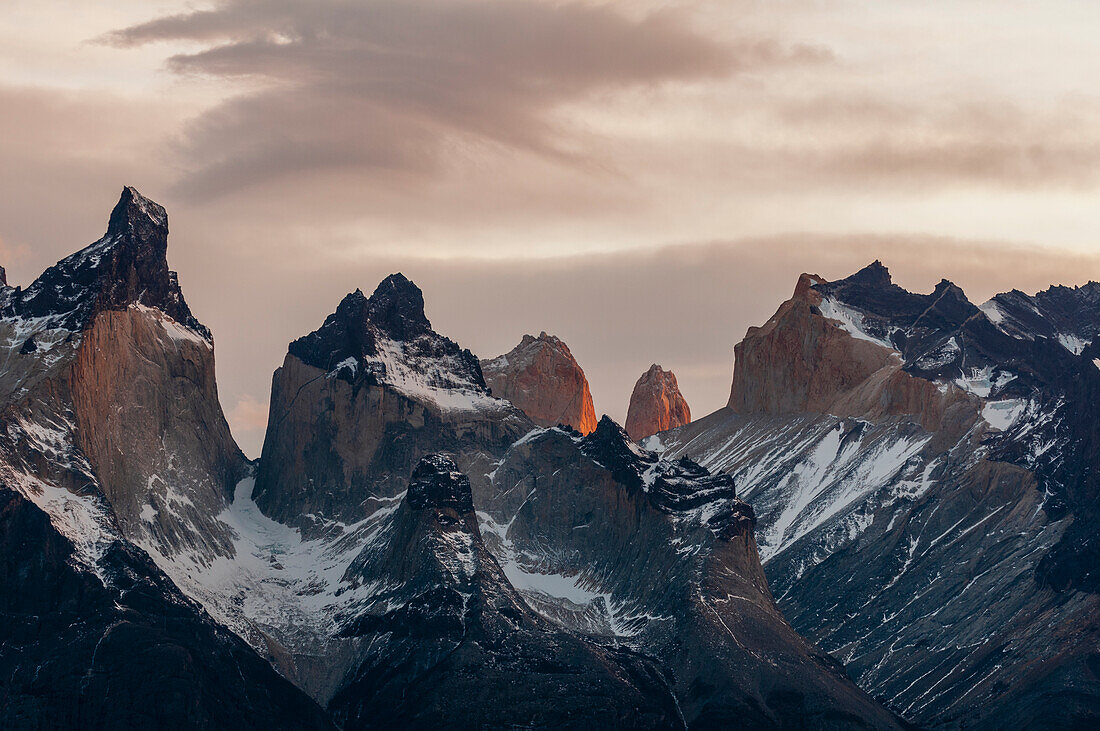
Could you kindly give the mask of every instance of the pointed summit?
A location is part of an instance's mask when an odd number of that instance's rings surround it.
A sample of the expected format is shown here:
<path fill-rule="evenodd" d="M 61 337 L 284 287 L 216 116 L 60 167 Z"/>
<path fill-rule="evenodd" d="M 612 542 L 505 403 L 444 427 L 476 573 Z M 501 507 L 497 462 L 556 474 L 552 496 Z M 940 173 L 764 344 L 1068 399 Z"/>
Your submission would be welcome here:
<path fill-rule="evenodd" d="M 394 385 L 411 380 L 422 382 L 415 390 L 420 391 L 424 385 L 430 388 L 463 388 L 482 393 L 486 388 L 476 356 L 433 330 L 424 313 L 424 300 L 421 289 L 398 272 L 385 278 L 368 299 L 359 288 L 345 297 L 317 330 L 292 342 L 288 353 L 308 365 L 327 371 L 346 381 L 354 382 L 363 377 L 374 383 L 385 382 Z"/>
<path fill-rule="evenodd" d="M 892 279 L 890 271 L 877 259 L 843 281 L 849 283 L 872 287 L 884 287 L 892 284 Z"/>
<path fill-rule="evenodd" d="M 169 269 L 166 256 L 168 231 L 167 215 L 163 207 L 144 197 L 132 187 L 125 187 L 110 216 L 107 232 L 100 240 L 62 260 L 48 269 L 33 283 L 10 303 L 9 310 L 24 317 L 50 317 L 53 326 L 77 331 L 87 327 L 99 312 L 125 309 L 132 305 L 141 305 L 158 309 L 206 339 L 210 338 L 210 332 L 194 318 L 183 297 L 176 274 Z"/>
<path fill-rule="evenodd" d="M 134 232 L 145 227 L 151 227 L 157 230 L 163 230 L 166 237 L 168 228 L 168 218 L 166 210 L 160 205 L 143 196 L 133 186 L 126 186 L 123 190 L 118 201 L 111 214 L 108 227 L 108 235 L 121 235 Z"/>
<path fill-rule="evenodd" d="M 630 399 L 625 429 L 632 439 L 637 441 L 657 433 L 689 423 L 691 419 L 690 410 L 686 401 L 680 392 L 675 375 L 670 371 L 666 371 L 659 364 L 654 364 L 637 380 Z"/>
<path fill-rule="evenodd" d="M 431 325 L 424 312 L 425 305 L 422 291 L 401 273 L 396 273 L 389 276 L 380 283 L 369 300 L 367 314 L 371 322 L 385 331 L 395 340 L 406 341 L 431 331 Z"/>
<path fill-rule="evenodd" d="M 585 374 L 564 341 L 543 331 L 537 338 L 529 334 L 525 335 L 517 346 L 506 354 L 481 362 L 486 382 L 496 397 L 509 400 L 539 426 L 552 427 L 561 424 L 570 426 L 585 435 L 596 428 L 596 416 L 591 394 Z"/>

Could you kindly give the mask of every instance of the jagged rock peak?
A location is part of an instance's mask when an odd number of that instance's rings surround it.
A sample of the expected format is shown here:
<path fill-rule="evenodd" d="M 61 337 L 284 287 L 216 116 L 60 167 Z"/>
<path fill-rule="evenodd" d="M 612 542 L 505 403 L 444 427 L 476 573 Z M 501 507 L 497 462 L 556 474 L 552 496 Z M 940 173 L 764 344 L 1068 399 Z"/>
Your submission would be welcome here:
<path fill-rule="evenodd" d="M 854 284 L 858 284 L 866 286 L 887 286 L 893 283 L 890 271 L 877 259 L 843 281 Z"/>
<path fill-rule="evenodd" d="M 620 481 L 633 486 L 640 486 L 641 480 L 635 465 L 639 459 L 650 455 L 633 445 L 626 431 L 610 417 L 605 414 L 600 419 L 595 429 L 581 440 L 581 451 L 610 469 Z"/>
<path fill-rule="evenodd" d="M 631 395 L 626 422 L 626 431 L 632 439 L 639 440 L 657 433 L 689 423 L 691 419 L 690 410 L 686 401 L 680 392 L 676 378 L 672 371 L 667 371 L 657 364 L 653 364 L 638 380 Z"/>
<path fill-rule="evenodd" d="M 404 341 L 431 332 L 431 325 L 425 314 L 425 305 L 422 291 L 401 273 L 396 273 L 389 276 L 381 282 L 367 302 L 367 315 L 372 323 L 389 334 L 393 339 Z"/>
<path fill-rule="evenodd" d="M 539 336 L 524 335 L 520 343 L 509 352 L 494 359 L 481 361 L 486 383 L 496 397 L 509 400 L 539 426 L 548 427 L 566 425 L 584 434 L 596 429 L 596 416 L 590 389 L 583 370 L 564 341 L 543 331 Z"/>
<path fill-rule="evenodd" d="M 579 441 L 580 452 L 610 471 L 616 481 L 632 489 L 644 492 L 651 505 L 665 513 L 686 515 L 710 505 L 705 524 L 720 538 L 729 540 L 738 535 L 751 534 L 756 518 L 750 506 L 737 497 L 733 478 L 723 473 L 713 474 L 694 461 L 684 458 L 673 461 L 663 460 L 655 453 L 641 448 L 631 440 L 625 430 L 605 414 L 594 431 Z"/>
<path fill-rule="evenodd" d="M 112 211 L 109 221 L 108 230 L 108 235 L 120 235 L 130 232 L 134 232 L 142 227 L 151 226 L 167 234 L 168 226 L 168 217 L 165 208 L 159 204 L 143 196 L 133 186 L 125 186 L 118 202 Z"/>
<path fill-rule="evenodd" d="M 5 307 L 6 314 L 30 317 L 49 317 L 52 326 L 80 330 L 87 326 L 99 312 L 125 309 L 132 305 L 141 305 L 158 309 L 209 340 L 210 332 L 194 318 L 184 299 L 176 273 L 169 269 L 166 258 L 168 230 L 167 215 L 163 207 L 144 197 L 132 187 L 125 187 L 110 216 L 107 233 L 98 241 L 62 260 L 48 269 L 29 287 L 12 298 Z"/>
<path fill-rule="evenodd" d="M 445 454 L 433 454 L 423 458 L 413 471 L 406 497 L 409 507 L 415 510 L 422 510 L 428 508 L 450 508 L 461 514 L 468 514 L 474 511 L 470 481 L 468 477 L 460 471 L 453 458 Z"/>
<path fill-rule="evenodd" d="M 8 286 L 7 278 L 6 273 L 6 269 L 2 266 L 0 266 L 0 287 L 4 287 Z"/>
<path fill-rule="evenodd" d="M 290 343 L 289 353 L 308 365 L 332 372 L 338 377 L 352 383 L 363 377 L 370 383 L 391 382 L 412 377 L 431 387 L 446 388 L 458 387 L 484 392 L 486 387 L 479 362 L 473 354 L 433 330 L 424 313 L 424 299 L 421 290 L 403 275 L 397 272 L 383 280 L 368 299 L 360 288 L 345 296 L 333 314 L 329 315 L 319 329 Z M 419 374 L 414 376 L 394 374 L 395 368 Z M 401 344 L 388 348 L 396 352 L 386 353 L 387 343 Z"/>

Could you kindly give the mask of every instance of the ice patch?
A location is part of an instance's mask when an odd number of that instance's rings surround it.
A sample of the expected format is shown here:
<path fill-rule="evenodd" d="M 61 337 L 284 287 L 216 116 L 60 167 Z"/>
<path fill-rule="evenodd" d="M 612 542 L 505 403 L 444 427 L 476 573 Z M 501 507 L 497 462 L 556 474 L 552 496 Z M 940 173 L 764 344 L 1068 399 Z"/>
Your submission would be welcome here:
<path fill-rule="evenodd" d="M 459 368 L 449 357 L 418 358 L 408 353 L 407 343 L 384 339 L 379 339 L 376 343 L 378 355 L 364 360 L 368 369 L 379 373 L 379 379 L 411 399 L 426 405 L 435 405 L 443 412 L 481 412 L 501 409 L 507 402 L 494 398 L 475 384 L 458 376 Z"/>
<path fill-rule="evenodd" d="M 1080 355 L 1091 343 L 1091 341 L 1083 339 L 1075 335 L 1059 333 L 1056 337 L 1059 343 L 1067 350 L 1075 355 Z"/>
<path fill-rule="evenodd" d="M 1017 375 L 1004 371 L 997 371 L 995 375 L 992 366 L 987 366 L 983 368 L 972 368 L 965 372 L 963 376 L 955 379 L 954 383 L 964 390 L 982 398 L 987 398 L 992 394 L 998 391 L 1010 382 L 1015 379 Z"/>
<path fill-rule="evenodd" d="M 1001 431 L 1007 431 L 1019 418 L 1027 407 L 1027 401 L 1023 399 L 1011 399 L 1002 401 L 994 401 L 986 403 L 982 411 L 982 417 L 990 426 Z"/>
<path fill-rule="evenodd" d="M 565 599 L 579 605 L 589 604 L 602 595 L 611 598 L 606 595 L 586 589 L 582 586 L 580 576 L 566 576 L 562 574 L 545 574 L 526 571 L 515 561 L 509 561 L 502 565 L 505 574 L 509 581 L 518 591 L 536 591 L 555 598 Z"/>
<path fill-rule="evenodd" d="M 879 337 L 870 334 L 865 325 L 863 315 L 856 310 L 848 307 L 828 297 L 823 297 L 819 308 L 824 317 L 840 322 L 841 328 L 857 339 L 868 341 L 894 351 L 893 344 Z"/>
<path fill-rule="evenodd" d="M 1005 318 L 996 301 L 991 299 L 978 307 L 986 315 L 987 319 L 1000 329 L 1001 322 L 1002 324 Z"/>
<path fill-rule="evenodd" d="M 156 320 L 170 339 L 175 342 L 188 342 L 210 347 L 211 343 L 203 336 L 180 323 L 159 309 L 140 304 L 131 304 L 129 308 L 149 315 Z"/>

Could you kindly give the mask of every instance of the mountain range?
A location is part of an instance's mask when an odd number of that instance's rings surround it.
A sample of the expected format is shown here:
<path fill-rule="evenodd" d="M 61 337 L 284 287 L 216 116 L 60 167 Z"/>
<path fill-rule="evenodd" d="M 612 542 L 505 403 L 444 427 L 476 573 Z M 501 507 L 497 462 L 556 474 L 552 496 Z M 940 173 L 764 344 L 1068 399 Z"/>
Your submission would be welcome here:
<path fill-rule="evenodd" d="M 48 269 L 27 288 L 0 286 L 0 580 L 0 716 L 6 728 L 826 728 L 1090 727 L 1100 719 L 1100 642 L 1096 564 L 1100 285 L 1003 294 L 978 307 L 946 280 L 927 296 L 901 290 L 878 262 L 839 282 L 803 274 L 791 299 L 739 344 L 729 405 L 694 422 L 672 374 L 655 365 L 637 381 L 626 428 L 595 414 L 585 374 L 563 341 L 544 332 L 487 361 L 433 330 L 420 288 L 399 273 L 343 297 L 317 329 L 293 341 L 272 380 L 269 421 L 261 457 L 250 462 L 236 446 L 218 400 L 212 333 L 193 315 L 167 262 L 168 218 L 164 208 L 126 187 L 100 239 Z"/>

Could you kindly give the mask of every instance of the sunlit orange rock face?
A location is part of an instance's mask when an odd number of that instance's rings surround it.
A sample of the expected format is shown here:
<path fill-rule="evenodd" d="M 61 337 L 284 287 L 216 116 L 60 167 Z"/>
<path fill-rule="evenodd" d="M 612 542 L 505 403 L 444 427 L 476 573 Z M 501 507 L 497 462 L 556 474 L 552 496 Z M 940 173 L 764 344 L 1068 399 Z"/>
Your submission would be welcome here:
<path fill-rule="evenodd" d="M 689 423 L 691 419 L 690 410 L 686 401 L 680 392 L 675 375 L 670 371 L 666 371 L 660 365 L 654 364 L 637 380 L 630 400 L 626 422 L 626 430 L 631 439 L 639 440 L 657 433 Z"/>
<path fill-rule="evenodd" d="M 827 413 L 876 420 L 886 416 L 911 415 L 929 432 L 938 432 L 947 426 L 954 432 L 965 431 L 977 416 L 974 399 L 957 387 L 940 388 L 931 380 L 914 377 L 903 370 L 904 364 L 899 354 L 888 346 L 851 336 L 837 321 L 821 314 L 822 296 L 813 286 L 826 280 L 816 275 L 802 274 L 791 299 L 785 302 L 763 327 L 750 327 L 744 339 L 735 346 L 735 369 L 728 408 L 742 415 L 757 414 Z"/>
<path fill-rule="evenodd" d="M 539 426 L 550 427 L 565 424 L 584 434 L 594 431 L 597 423 L 592 397 L 585 374 L 564 342 L 555 336 L 542 332 L 539 336 L 525 335 L 519 345 L 507 353 L 481 363 L 486 383 L 496 397 L 509 400 Z"/>

